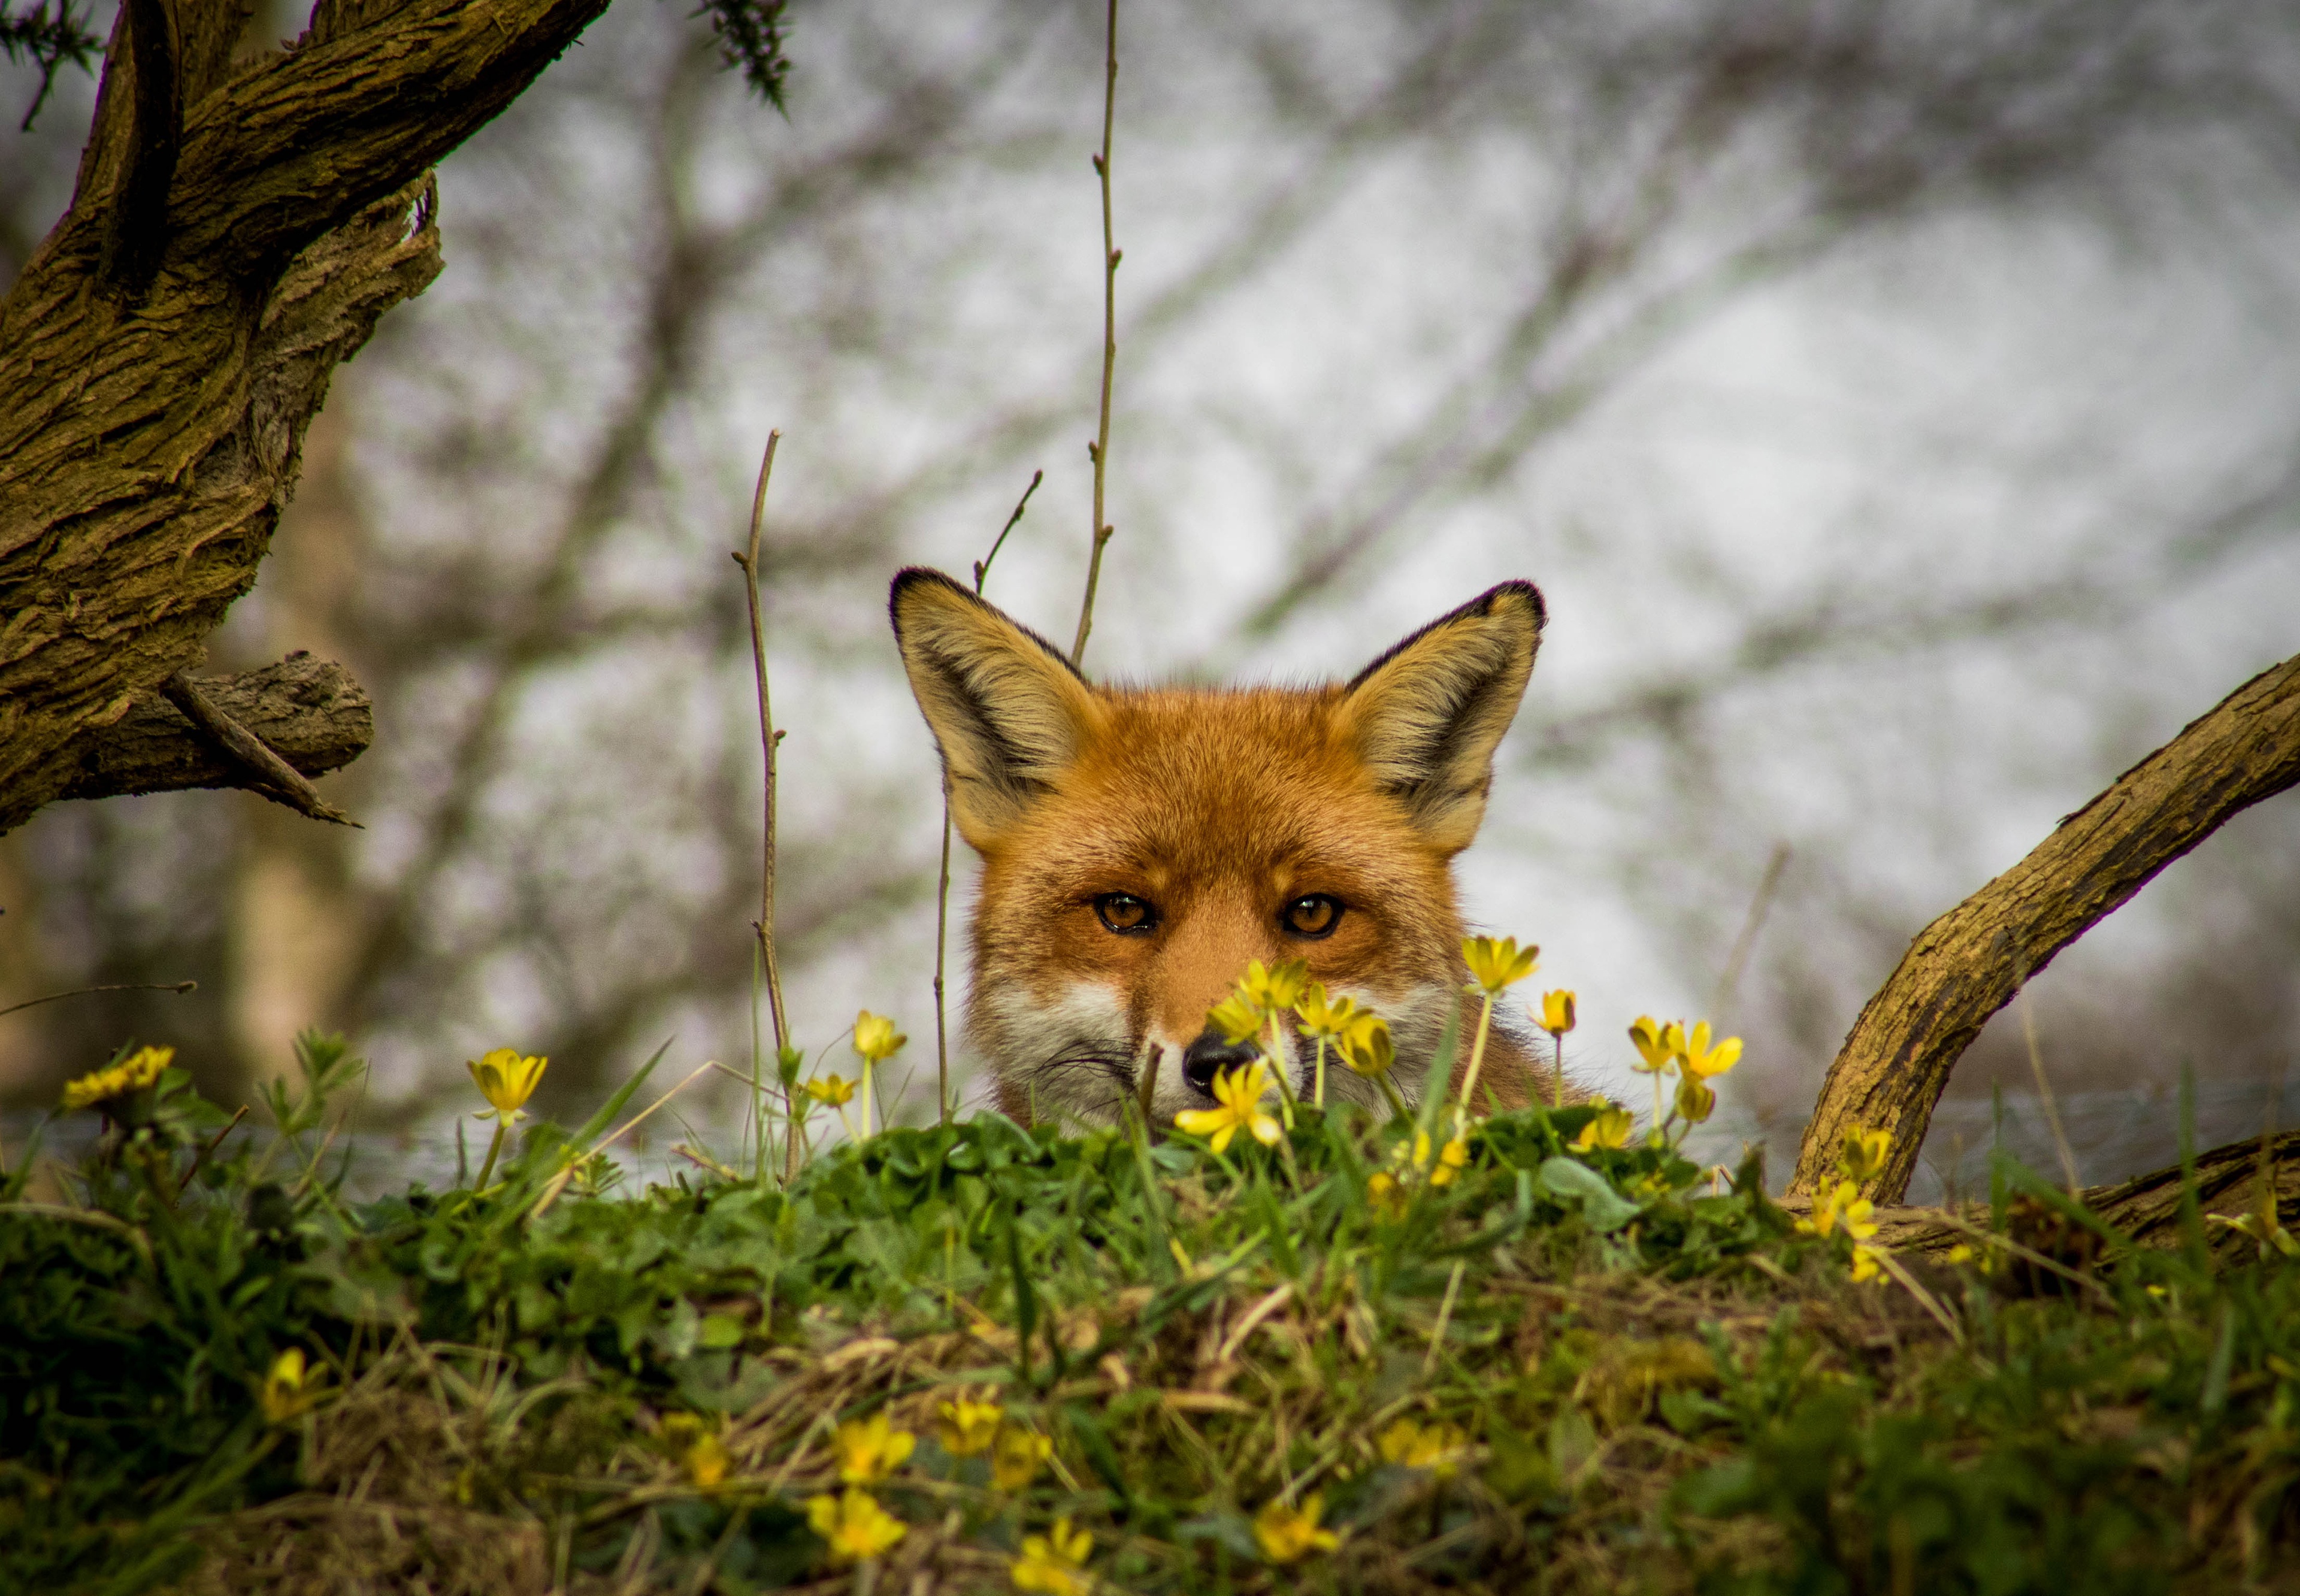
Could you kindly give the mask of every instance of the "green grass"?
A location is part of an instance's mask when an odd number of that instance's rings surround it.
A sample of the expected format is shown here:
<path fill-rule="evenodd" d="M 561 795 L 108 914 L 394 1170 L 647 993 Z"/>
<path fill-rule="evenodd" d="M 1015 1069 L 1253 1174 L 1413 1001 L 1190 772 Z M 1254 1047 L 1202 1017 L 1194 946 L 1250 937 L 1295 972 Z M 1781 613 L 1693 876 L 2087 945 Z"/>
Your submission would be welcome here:
<path fill-rule="evenodd" d="M 1414 1127 L 1300 1109 L 1281 1149 L 1021 1129 L 999 1118 L 888 1133 L 815 1159 L 793 1185 L 715 1178 L 620 1195 L 602 1162 L 535 1211 L 581 1137 L 534 1126 L 488 1193 L 416 1191 L 351 1206 L 320 1150 L 329 1099 L 354 1073 L 338 1043 L 312 1044 L 305 1088 L 270 1104 L 285 1128 L 184 1174 L 220 1118 L 171 1071 L 76 1176 L 10 1176 L 0 1227 L 0 1591 L 745 1592 L 767 1588 L 1006 1590 L 1020 1543 L 1064 1515 L 1095 1534 L 1091 1574 L 1122 1591 L 2121 1592 L 2300 1588 L 2300 1267 L 2244 1256 L 2106 1247 L 2062 1262 L 1900 1259 L 1910 1282 L 1853 1283 L 1845 1241 L 1800 1234 L 1752 1166 L 1718 1184 L 1665 1148 L 1570 1152 L 1589 1108 L 1496 1116 L 1473 1135 L 1471 1168 L 1443 1190 L 1409 1177 L 1398 1212 L 1369 1203 L 1368 1175 L 1397 1169 Z M 907 1532 L 875 1566 L 830 1566 L 804 1503 L 837 1486 L 831 1430 L 879 1412 L 919 1439 L 875 1496 Z M 986 1458 L 948 1456 L 935 1439 L 938 1404 L 992 1384 L 1012 1426 L 1051 1439 L 1052 1458 L 1026 1487 L 996 1490 Z M 1282 1569 L 1263 1561 L 1252 1521 L 1270 1502 L 1315 1495 L 1340 1544 Z M 1378 1439 L 1399 1417 L 1463 1434 L 1450 1469 L 1385 1461 Z M 265 1377 L 291 1347 L 326 1370 L 315 1393 L 266 1415 Z M 2065 1204 L 2023 1170 L 2004 1168 L 1997 1203 Z"/>

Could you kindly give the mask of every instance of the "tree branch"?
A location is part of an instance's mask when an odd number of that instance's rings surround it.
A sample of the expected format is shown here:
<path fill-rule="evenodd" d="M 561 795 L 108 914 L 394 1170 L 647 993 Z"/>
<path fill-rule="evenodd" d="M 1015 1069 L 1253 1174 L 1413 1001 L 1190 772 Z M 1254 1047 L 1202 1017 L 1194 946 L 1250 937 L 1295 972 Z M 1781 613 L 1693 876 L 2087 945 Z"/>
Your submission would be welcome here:
<path fill-rule="evenodd" d="M 181 149 L 164 196 L 164 234 L 149 291 L 136 303 L 95 293 L 116 209 L 129 201 L 139 139 L 113 74 L 125 58 L 118 31 L 75 204 L 0 305 L 0 832 L 52 798 L 79 761 L 76 742 L 101 732 L 198 659 L 204 637 L 253 579 L 297 471 L 302 431 L 324 398 L 332 367 L 361 346 L 385 309 L 422 289 L 439 267 L 426 169 L 512 101 L 604 8 L 605 0 L 409 0 L 394 7 L 354 3 L 326 8 L 302 47 L 222 76 L 229 57 L 209 48 L 237 9 L 227 3 L 181 8 Z"/>
<path fill-rule="evenodd" d="M 374 723 L 368 696 L 343 666 L 298 652 L 279 663 L 239 675 L 200 679 L 195 692 L 220 715 L 254 739 L 286 768 L 296 784 L 347 764 L 371 745 Z M 272 771 L 262 778 L 164 695 L 140 703 L 119 722 L 78 744 L 79 763 L 56 800 L 96 798 L 184 789 L 283 786 L 288 783 Z"/>
<path fill-rule="evenodd" d="M 1895 1140 L 1885 1168 L 1867 1190 L 1879 1202 L 1896 1201 L 1905 1190 L 1934 1108 L 1956 1061 L 1987 1021 L 2061 951 L 2237 812 L 2300 781 L 2300 655 L 2253 678 L 2062 823 L 2028 857 L 1924 929 L 1883 987 L 1869 1001 L 1832 1065 L 1801 1146 L 1791 1193 L 1809 1194 L 1830 1177 L 1846 1135 L 1856 1127 L 1891 1130 Z"/>

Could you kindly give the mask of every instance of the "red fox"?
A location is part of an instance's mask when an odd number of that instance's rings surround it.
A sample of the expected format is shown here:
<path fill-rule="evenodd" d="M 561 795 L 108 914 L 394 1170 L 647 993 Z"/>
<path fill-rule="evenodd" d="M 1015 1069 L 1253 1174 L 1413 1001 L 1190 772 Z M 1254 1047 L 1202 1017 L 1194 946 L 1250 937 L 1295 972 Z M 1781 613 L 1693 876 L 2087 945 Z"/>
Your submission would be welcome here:
<path fill-rule="evenodd" d="M 1388 1018 L 1396 1048 L 1393 1080 L 1410 1099 L 1418 1093 L 1451 1009 L 1473 1021 L 1451 861 L 1477 835 L 1492 778 L 1492 759 L 1528 685 L 1546 615 L 1538 589 L 1523 581 L 1504 583 L 1407 637 L 1344 685 L 1219 690 L 1093 686 L 1050 644 L 940 572 L 912 567 L 894 580 L 889 608 L 908 678 L 940 752 L 954 823 L 984 863 L 973 922 L 969 1036 L 995 1069 L 998 1106 L 1019 1122 L 1069 1118 L 1107 1124 L 1154 1069 L 1155 1118 L 1209 1104 L 1215 1075 L 1256 1056 L 1254 1044 L 1230 1044 L 1206 1019 L 1251 960 L 1306 960 L 1311 978 Z M 1524 1039 L 1495 1027 L 1480 1082 L 1507 1108 L 1555 1085 Z M 1346 1069 L 1329 1069 L 1329 1090 L 1373 1106 L 1379 1088 Z M 1289 1038 L 1296 1092 L 1308 1094 L 1312 1044 Z"/>

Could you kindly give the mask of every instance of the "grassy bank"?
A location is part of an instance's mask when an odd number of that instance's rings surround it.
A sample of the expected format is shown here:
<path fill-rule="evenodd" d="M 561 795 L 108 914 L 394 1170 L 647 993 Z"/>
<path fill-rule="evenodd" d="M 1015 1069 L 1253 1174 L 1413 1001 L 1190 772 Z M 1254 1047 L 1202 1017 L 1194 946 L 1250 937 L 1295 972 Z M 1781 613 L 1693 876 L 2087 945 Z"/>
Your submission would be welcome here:
<path fill-rule="evenodd" d="M 351 1063 L 316 1046 L 303 1086 L 268 1105 L 285 1132 L 209 1144 L 224 1121 L 171 1071 L 148 1085 L 79 1175 L 9 1177 L 0 1240 L 0 1588 L 13 1591 L 736 1592 L 811 1583 L 822 1590 L 1434 1591 L 2097 1592 L 2300 1588 L 2292 1483 L 2300 1468 L 2300 1270 L 2276 1244 L 2195 1223 L 2182 1249 L 2125 1250 L 2016 1165 L 1999 1168 L 1996 1233 L 1957 1255 L 1862 1261 L 1843 1224 L 1815 1235 L 1768 1199 L 1754 1163 L 1728 1179 L 1648 1144 L 1579 1149 L 1596 1109 L 1498 1115 L 1471 1131 L 1466 1168 L 1414 1158 L 1417 1126 L 1299 1107 L 1275 1146 L 1022 1130 L 998 1118 L 884 1134 L 814 1159 L 788 1187 L 727 1172 L 627 1193 L 604 1160 L 571 1163 L 623 1110 L 620 1101 L 579 1134 L 531 1126 L 488 1185 L 346 1204 L 321 1145 Z"/>

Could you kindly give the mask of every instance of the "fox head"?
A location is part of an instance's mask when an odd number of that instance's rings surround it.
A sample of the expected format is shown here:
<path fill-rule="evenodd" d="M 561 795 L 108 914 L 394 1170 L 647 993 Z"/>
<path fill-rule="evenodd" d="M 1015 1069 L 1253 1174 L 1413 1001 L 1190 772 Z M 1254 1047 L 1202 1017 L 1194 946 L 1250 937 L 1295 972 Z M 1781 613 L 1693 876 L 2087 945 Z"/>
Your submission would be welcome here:
<path fill-rule="evenodd" d="M 1254 1055 L 1209 1028 L 1207 1016 L 1252 960 L 1304 960 L 1312 978 L 1388 1018 L 1398 1054 L 1393 1079 L 1412 1096 L 1463 992 L 1462 934 L 1450 862 L 1477 835 L 1491 783 L 1493 757 L 1527 687 L 1546 614 L 1538 589 L 1505 582 L 1409 636 L 1343 685 L 1218 690 L 1095 686 L 1053 645 L 940 572 L 913 567 L 895 579 L 890 611 L 909 681 L 940 750 L 952 819 L 984 864 L 974 916 L 969 1035 L 996 1072 L 1000 1106 L 1014 1118 L 1108 1119 L 1154 1068 L 1156 1116 L 1209 1105 L 1214 1075 Z M 1504 1034 L 1488 1043 L 1484 1076 L 1504 1106 L 1524 1103 L 1536 1070 L 1526 1050 Z M 1329 1061 L 1328 1093 L 1377 1102 L 1379 1089 Z M 1296 1091 L 1309 1092 L 1314 1044 L 1289 1035 Z"/>

